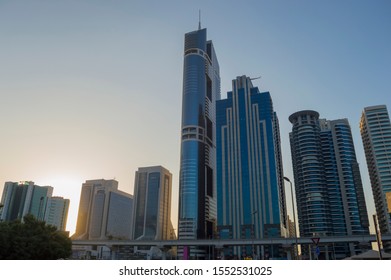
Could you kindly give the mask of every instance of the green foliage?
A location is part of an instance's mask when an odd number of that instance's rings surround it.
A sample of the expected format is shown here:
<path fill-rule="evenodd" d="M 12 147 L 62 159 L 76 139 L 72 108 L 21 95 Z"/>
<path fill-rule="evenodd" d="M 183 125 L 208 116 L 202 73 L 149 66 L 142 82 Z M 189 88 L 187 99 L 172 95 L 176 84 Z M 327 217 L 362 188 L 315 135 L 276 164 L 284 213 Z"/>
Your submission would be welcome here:
<path fill-rule="evenodd" d="M 70 238 L 65 233 L 57 231 L 55 226 L 47 225 L 42 221 L 38 221 L 33 215 L 26 215 L 23 222 L 18 220 L 9 222 L 0 222 L 0 259 L 19 260 L 51 260 L 63 258 L 69 258 L 72 252 L 71 249 L 72 244 Z"/>

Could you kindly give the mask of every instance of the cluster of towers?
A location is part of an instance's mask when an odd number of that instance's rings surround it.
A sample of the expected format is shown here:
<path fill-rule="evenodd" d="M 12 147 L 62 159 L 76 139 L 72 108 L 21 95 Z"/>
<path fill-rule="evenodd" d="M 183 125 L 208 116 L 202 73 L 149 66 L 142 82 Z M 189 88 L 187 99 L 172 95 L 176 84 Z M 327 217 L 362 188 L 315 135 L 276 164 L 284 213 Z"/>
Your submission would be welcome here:
<path fill-rule="evenodd" d="M 4 186 L 1 202 L 0 221 L 4 221 L 23 220 L 24 217 L 29 214 L 34 216 L 40 221 L 44 221 L 48 224 L 57 227 L 58 230 L 65 231 L 69 207 L 69 199 L 65 199 L 62 197 L 56 196 L 52 196 L 53 192 L 53 187 L 49 186 L 39 186 L 30 181 L 26 182 L 6 182 Z"/>
<path fill-rule="evenodd" d="M 76 230 L 72 238 L 76 240 L 103 240 L 107 239 L 140 240 L 165 240 L 174 238 L 173 227 L 171 221 L 171 206 L 172 174 L 162 166 L 141 167 L 136 172 L 134 190 L 134 196 L 119 190 L 117 180 L 87 180 L 82 186 Z"/>
<path fill-rule="evenodd" d="M 369 235 L 369 222 L 363 186 L 352 137 L 351 129 L 347 119 L 329 120 L 320 118 L 319 112 L 308 110 L 300 111 L 290 115 L 289 120 L 292 124 L 292 130 L 289 135 L 291 147 L 296 203 L 292 197 L 292 206 L 297 208 L 298 226 L 288 218 L 284 181 L 293 182 L 284 175 L 282 160 L 279 121 L 269 92 L 260 92 L 248 76 L 239 76 L 232 81 L 232 91 L 228 91 L 226 100 L 220 97 L 219 65 L 212 41 L 208 40 L 206 29 L 200 29 L 185 34 L 184 55 L 179 193 L 177 238 L 171 219 L 172 174 L 161 166 L 139 168 L 136 174 L 133 196 L 118 190 L 118 182 L 114 180 L 88 180 L 82 186 L 76 230 L 73 239 L 90 240 L 114 239 L 139 240 L 161 240 L 174 239 L 185 240 L 208 239 L 259 239 L 295 236 L 308 237 Z M 366 107 L 362 114 L 360 127 L 376 209 L 378 223 L 382 233 L 391 233 L 391 125 L 386 105 Z M 33 182 L 19 183 L 6 182 L 3 194 L 1 220 L 21 219 L 27 214 L 31 214 L 64 230 L 70 200 L 52 196 L 53 188 L 36 186 Z M 223 249 L 221 253 L 226 258 L 284 258 L 286 251 L 279 245 L 235 246 Z M 327 258 L 341 259 L 358 253 L 368 248 L 356 243 L 338 243 L 331 246 L 323 245 L 317 250 Z M 183 246 L 178 248 L 178 256 L 185 258 L 206 258 L 206 248 L 199 246 Z M 312 255 L 311 248 L 301 247 L 302 255 Z M 383 242 L 385 251 L 391 251 L 391 242 Z"/>
<path fill-rule="evenodd" d="M 187 239 L 232 238 L 230 239 L 288 237 L 292 228 L 287 212 L 284 179 L 290 181 L 284 177 L 280 144 L 279 122 L 269 92 L 260 92 L 258 88 L 253 86 L 251 78 L 244 76 L 237 77 L 232 83 L 232 91 L 228 92 L 226 99 L 220 99 L 220 87 L 219 66 L 212 42 L 207 40 L 206 29 L 201 29 L 185 34 L 180 174 L 178 239 Z M 301 237 L 362 235 L 369 234 L 369 223 L 362 182 L 348 119 L 332 120 L 320 119 L 318 111 L 306 110 L 292 114 L 289 118 L 293 128 L 290 136 L 299 232 Z M 365 107 L 361 122 L 361 130 L 381 232 L 390 233 L 391 193 L 391 128 L 386 106 Z M 278 246 L 237 246 L 225 250 L 225 255 L 240 257 L 251 255 L 258 258 L 282 256 L 283 252 Z M 367 248 L 351 243 L 339 243 L 330 248 L 318 248 L 326 258 L 342 258 L 357 254 Z M 202 256 L 204 248 L 200 247 L 178 248 L 178 253 L 194 259 Z M 302 248 L 302 255 L 311 254 L 306 248 Z"/>

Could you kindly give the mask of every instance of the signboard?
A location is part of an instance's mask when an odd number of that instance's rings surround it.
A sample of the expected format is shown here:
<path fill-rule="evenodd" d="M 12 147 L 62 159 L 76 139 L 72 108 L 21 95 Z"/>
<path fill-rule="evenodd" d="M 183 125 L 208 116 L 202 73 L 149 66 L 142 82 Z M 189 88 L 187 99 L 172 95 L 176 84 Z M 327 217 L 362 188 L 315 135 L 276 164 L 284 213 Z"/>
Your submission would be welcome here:
<path fill-rule="evenodd" d="M 314 238 L 311 238 L 312 242 L 316 245 L 320 244 L 319 243 L 320 238 L 318 237 Z"/>

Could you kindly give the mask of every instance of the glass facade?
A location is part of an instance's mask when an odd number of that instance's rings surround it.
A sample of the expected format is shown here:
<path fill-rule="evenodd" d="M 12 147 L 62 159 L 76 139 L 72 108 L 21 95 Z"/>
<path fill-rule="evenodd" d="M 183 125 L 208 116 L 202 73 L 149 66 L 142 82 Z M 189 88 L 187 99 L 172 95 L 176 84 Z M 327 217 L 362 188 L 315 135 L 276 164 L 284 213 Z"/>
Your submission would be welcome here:
<path fill-rule="evenodd" d="M 291 150 L 295 183 L 299 229 L 300 231 L 300 236 L 327 235 L 331 235 L 331 216 L 326 184 L 324 168 L 320 137 L 319 114 L 313 111 L 303 111 L 291 115 L 289 119 L 293 126 L 290 136 Z"/>
<path fill-rule="evenodd" d="M 148 173 L 148 189 L 147 193 L 148 199 L 148 207 L 146 207 L 145 228 L 145 238 L 153 239 L 156 235 L 157 231 L 157 226 L 159 207 L 159 199 L 160 177 L 160 173 L 156 172 Z"/>
<path fill-rule="evenodd" d="M 290 136 L 292 159 L 295 181 L 298 212 L 300 235 L 304 237 L 317 236 L 344 235 L 356 235 L 369 234 L 369 225 L 360 172 L 358 166 L 350 126 L 347 119 L 331 120 L 319 119 L 319 113 L 308 110 L 292 114 L 289 119 L 293 126 Z M 333 244 L 332 249 L 326 248 L 321 248 L 324 258 L 335 258 L 339 259 L 360 253 L 362 249 L 353 244 L 343 243 Z"/>
<path fill-rule="evenodd" d="M 166 169 L 160 166 L 155 166 L 153 167 L 147 167 L 139 168 L 136 173 L 134 193 L 135 194 L 134 217 L 134 229 L 132 238 L 135 239 L 163 240 L 170 239 L 172 229 L 171 224 L 171 199 L 172 177 L 171 173 Z"/>
<path fill-rule="evenodd" d="M 107 218 L 106 231 L 106 236 L 113 238 L 129 239 L 131 235 L 131 230 L 132 216 L 131 214 L 133 210 L 133 198 L 114 192 L 109 192 L 109 201 Z M 128 215 L 124 215 L 123 213 L 129 213 Z"/>
<path fill-rule="evenodd" d="M 95 239 L 100 238 L 102 233 L 102 227 L 104 215 L 105 201 L 106 197 L 105 190 L 98 190 L 95 194 L 92 206 L 91 213 L 90 217 L 91 221 L 89 234 L 90 238 Z"/>
<path fill-rule="evenodd" d="M 53 192 L 53 188 L 49 186 L 43 186 L 43 187 L 35 185 L 33 182 L 19 182 L 21 183 L 6 182 L 4 188 L 1 202 L 4 206 L 0 219 L 6 221 L 10 221 L 18 219 L 23 219 L 24 215 L 31 214 L 39 220 L 43 221 L 47 204 L 47 200 L 51 197 Z"/>
<path fill-rule="evenodd" d="M 216 180 L 215 167 L 215 103 L 220 97 L 220 86 L 219 67 L 212 42 L 207 40 L 207 33 L 205 28 L 185 34 L 183 81 L 182 110 L 181 150 L 179 188 L 178 239 L 200 239 L 211 238 L 214 234 L 216 223 L 216 189 L 215 184 Z M 190 253 L 194 255 L 197 250 L 191 249 Z"/>
<path fill-rule="evenodd" d="M 217 101 L 216 127 L 217 163 L 217 174 L 218 228 L 222 238 L 256 238 L 281 237 L 282 233 L 286 231 L 285 224 L 286 210 L 283 184 L 280 144 L 279 139 L 278 124 L 269 92 L 260 93 L 257 87 L 253 87 L 250 77 L 242 76 L 233 81 L 233 90 L 227 94 L 228 99 Z M 269 246 L 252 248 L 252 246 L 242 247 L 232 248 L 231 257 L 242 257 L 254 255 L 258 258 L 268 256 L 272 258 L 280 257 L 279 248 L 273 248 Z"/>
<path fill-rule="evenodd" d="M 361 115 L 360 129 L 365 152 L 367 165 L 371 183 L 373 195 L 375 203 L 377 217 L 380 230 L 383 233 L 391 233 L 391 216 L 387 202 L 387 197 L 391 192 L 391 125 L 389 116 L 386 105 L 380 105 L 365 108 Z M 391 242 L 383 242 L 383 246 L 386 252 L 391 252 Z"/>

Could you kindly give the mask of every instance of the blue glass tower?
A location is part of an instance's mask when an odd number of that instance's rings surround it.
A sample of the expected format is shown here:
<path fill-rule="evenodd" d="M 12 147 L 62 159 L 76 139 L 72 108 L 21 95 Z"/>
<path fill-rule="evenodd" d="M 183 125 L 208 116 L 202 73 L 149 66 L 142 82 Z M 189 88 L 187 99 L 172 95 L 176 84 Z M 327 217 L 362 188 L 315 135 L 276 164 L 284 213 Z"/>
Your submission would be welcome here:
<path fill-rule="evenodd" d="M 233 88 L 226 99 L 217 101 L 216 128 L 217 148 L 217 186 L 218 208 L 218 231 L 221 238 L 231 238 L 235 239 L 254 238 L 281 237 L 286 229 L 286 211 L 283 184 L 282 166 L 277 116 L 273 110 L 272 100 L 269 92 L 260 93 L 257 87 L 253 87 L 251 79 L 244 75 L 233 80 Z M 241 247 L 237 246 L 224 253 L 229 256 L 242 258 L 246 256 L 263 257 L 280 257 L 279 246 L 253 247 L 255 246 Z"/>
<path fill-rule="evenodd" d="M 213 237 L 216 225 L 216 197 L 215 150 L 215 103 L 220 97 L 220 87 L 219 66 L 212 42 L 207 40 L 207 34 L 206 29 L 200 29 L 185 34 L 182 110 L 181 150 L 180 167 L 179 198 L 178 239 L 205 239 Z M 198 254 L 197 249 L 192 249 L 191 254 Z"/>
<path fill-rule="evenodd" d="M 319 236 L 337 236 L 369 234 L 369 223 L 360 172 L 356 157 L 350 126 L 347 119 L 331 120 L 319 119 L 319 113 L 308 110 L 292 114 L 289 119 L 293 125 L 290 135 L 293 167 L 295 179 L 300 235 L 304 237 Z M 351 243 L 336 243 L 328 249 L 325 245 L 321 249 L 323 258 L 334 258 L 341 259 L 361 252 L 363 248 Z M 305 247 L 303 252 L 308 254 Z"/>

